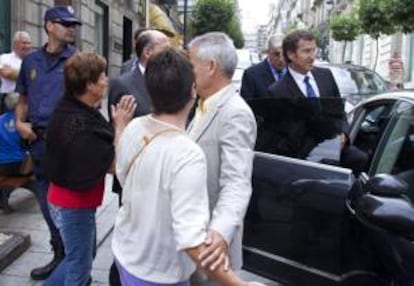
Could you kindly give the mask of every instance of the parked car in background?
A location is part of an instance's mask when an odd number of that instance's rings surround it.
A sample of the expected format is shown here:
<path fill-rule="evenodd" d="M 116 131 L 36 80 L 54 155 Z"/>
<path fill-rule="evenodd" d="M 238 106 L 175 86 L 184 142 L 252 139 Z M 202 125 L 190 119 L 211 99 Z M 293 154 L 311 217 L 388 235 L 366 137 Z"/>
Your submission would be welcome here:
<path fill-rule="evenodd" d="M 240 90 L 242 78 L 243 76 L 244 70 L 257 63 L 260 61 L 258 54 L 254 52 L 247 49 L 237 49 L 238 61 L 238 63 L 234 74 L 232 78 L 232 83 Z"/>
<path fill-rule="evenodd" d="M 245 218 L 243 248 L 244 268 L 250 271 L 287 285 L 345 285 L 349 286 L 414 285 L 414 209 L 412 201 L 414 197 L 414 91 L 399 91 L 375 96 L 357 104 L 353 112 L 349 133 L 350 142 L 368 155 L 368 161 L 361 173 L 357 175 L 351 170 L 340 166 L 331 160 L 314 162 L 275 154 L 273 144 L 263 144 L 264 140 L 272 143 L 273 128 L 286 113 L 288 108 L 274 109 L 280 104 L 273 98 L 259 99 L 248 102 L 254 111 L 258 125 L 257 141 L 262 150 L 255 152 L 252 180 L 253 186 L 252 198 Z"/>
<path fill-rule="evenodd" d="M 317 62 L 316 65 L 322 67 L 329 68 L 333 74 L 338 86 L 341 96 L 345 98 L 348 103 L 354 105 L 373 95 L 379 94 L 390 90 L 390 84 L 382 78 L 379 74 L 372 70 L 365 67 L 351 64 L 332 64 L 324 62 Z"/>

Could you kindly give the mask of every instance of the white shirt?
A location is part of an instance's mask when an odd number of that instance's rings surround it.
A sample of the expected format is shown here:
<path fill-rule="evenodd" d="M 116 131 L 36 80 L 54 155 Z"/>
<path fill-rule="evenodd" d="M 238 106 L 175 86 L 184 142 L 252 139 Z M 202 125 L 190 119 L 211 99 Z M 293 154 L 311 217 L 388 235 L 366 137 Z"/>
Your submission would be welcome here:
<path fill-rule="evenodd" d="M 306 75 L 307 76 L 309 77 L 309 82 L 315 92 L 315 96 L 318 97 L 320 97 L 320 93 L 316 82 L 311 72 L 309 72 L 306 74 L 302 74 L 295 71 L 292 68 L 288 67 L 289 71 L 296 83 L 299 88 L 305 97 L 307 96 L 306 85 L 304 81 Z"/>
<path fill-rule="evenodd" d="M 136 118 L 129 123 L 122 135 L 117 149 L 116 168 L 116 173 L 123 188 L 122 205 L 116 218 L 112 244 L 113 253 L 121 265 L 131 274 L 141 279 L 157 283 L 175 283 L 189 279 L 196 266 L 183 249 L 197 246 L 205 240 L 209 216 L 206 176 L 206 160 L 201 148 L 177 128 L 164 122 L 159 121 L 149 115 L 142 117 Z M 151 138 L 157 131 L 166 129 L 174 129 L 179 130 L 161 134 L 143 148 L 144 136 Z M 142 149 L 141 153 L 131 167 L 128 176 L 127 171 L 136 153 Z"/>
<path fill-rule="evenodd" d="M 22 59 L 18 57 L 16 53 L 14 52 L 10 52 L 12 53 L 8 53 L 0 55 L 0 65 L 5 65 L 10 67 L 16 70 L 20 70 Z M 7 93 L 14 92 L 16 84 L 16 81 L 11 80 L 1 77 L 0 76 L 1 82 L 0 93 Z"/>

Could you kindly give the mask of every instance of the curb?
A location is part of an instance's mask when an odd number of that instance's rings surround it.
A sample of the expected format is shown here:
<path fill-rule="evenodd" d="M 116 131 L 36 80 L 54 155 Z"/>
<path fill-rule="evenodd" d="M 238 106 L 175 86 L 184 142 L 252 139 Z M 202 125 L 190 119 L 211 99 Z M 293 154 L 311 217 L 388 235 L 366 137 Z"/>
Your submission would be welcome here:
<path fill-rule="evenodd" d="M 8 266 L 29 248 L 31 244 L 30 235 L 22 233 L 16 232 L 0 232 L 0 272 Z"/>

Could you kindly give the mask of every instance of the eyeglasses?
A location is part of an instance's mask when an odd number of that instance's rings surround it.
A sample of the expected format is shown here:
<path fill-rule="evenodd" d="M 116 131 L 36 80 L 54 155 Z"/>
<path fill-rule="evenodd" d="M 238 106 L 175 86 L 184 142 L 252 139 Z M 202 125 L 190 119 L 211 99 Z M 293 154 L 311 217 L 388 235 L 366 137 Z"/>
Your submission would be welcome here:
<path fill-rule="evenodd" d="M 67 28 L 72 27 L 74 27 L 78 24 L 71 22 L 55 21 L 52 22 L 55 23 L 56 23 L 61 25 Z"/>
<path fill-rule="evenodd" d="M 279 51 L 273 51 L 275 52 L 271 52 L 271 55 L 275 57 L 280 57 L 282 53 Z"/>

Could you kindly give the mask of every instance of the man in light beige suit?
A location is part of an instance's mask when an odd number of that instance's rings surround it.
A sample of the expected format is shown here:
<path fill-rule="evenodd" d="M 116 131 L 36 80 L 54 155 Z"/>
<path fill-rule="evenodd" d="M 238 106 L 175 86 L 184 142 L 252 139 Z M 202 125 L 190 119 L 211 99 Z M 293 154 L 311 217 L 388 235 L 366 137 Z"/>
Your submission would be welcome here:
<path fill-rule="evenodd" d="M 195 140 L 202 148 L 207 158 L 207 171 L 209 202 L 211 217 L 206 251 L 200 257 L 205 267 L 216 267 L 226 259 L 224 254 L 228 251 L 231 269 L 238 271 L 242 265 L 242 239 L 243 221 L 252 191 L 251 180 L 253 157 L 253 150 L 255 143 L 257 130 L 254 116 L 251 110 L 231 83 L 231 79 L 237 65 L 237 53 L 232 41 L 226 34 L 218 32 L 211 32 L 195 38 L 189 44 L 189 52 L 196 76 L 196 85 L 199 101 L 194 118 L 188 129 L 189 136 Z M 193 285 L 207 285 L 198 281 L 193 280 Z M 213 285 L 207 281 L 208 285 Z"/>

